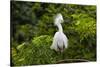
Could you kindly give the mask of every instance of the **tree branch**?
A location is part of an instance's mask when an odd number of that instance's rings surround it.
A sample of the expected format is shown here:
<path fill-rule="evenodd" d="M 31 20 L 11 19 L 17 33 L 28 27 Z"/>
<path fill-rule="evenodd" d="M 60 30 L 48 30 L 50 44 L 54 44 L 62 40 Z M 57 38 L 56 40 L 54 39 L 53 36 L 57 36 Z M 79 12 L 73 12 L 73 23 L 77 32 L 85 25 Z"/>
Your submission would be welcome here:
<path fill-rule="evenodd" d="M 66 60 L 62 60 L 55 62 L 58 63 L 69 63 L 82 62 L 89 62 L 89 60 L 83 59 L 64 59 Z"/>

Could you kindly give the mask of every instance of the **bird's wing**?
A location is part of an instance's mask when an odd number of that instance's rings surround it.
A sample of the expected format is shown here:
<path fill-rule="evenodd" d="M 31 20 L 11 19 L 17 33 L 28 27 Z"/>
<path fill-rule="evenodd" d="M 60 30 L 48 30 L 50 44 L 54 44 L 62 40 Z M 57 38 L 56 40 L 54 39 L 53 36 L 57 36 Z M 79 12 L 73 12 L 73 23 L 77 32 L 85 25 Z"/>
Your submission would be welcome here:
<path fill-rule="evenodd" d="M 59 49 L 60 47 L 60 49 L 67 48 L 68 42 L 68 40 L 65 34 L 63 33 L 56 32 L 53 39 L 53 42 L 50 48 L 55 50 L 58 51 Z M 58 47 L 59 47 L 59 48 L 58 49 Z"/>
<path fill-rule="evenodd" d="M 65 34 L 63 36 L 63 40 L 65 47 L 66 49 L 68 45 L 68 40 Z"/>
<path fill-rule="evenodd" d="M 56 32 L 54 36 L 52 46 L 51 44 L 50 48 L 55 50 L 58 51 L 57 46 L 57 38 L 58 32 Z"/>
<path fill-rule="evenodd" d="M 64 42 L 63 38 L 64 40 L 63 35 L 61 32 L 56 32 L 55 36 L 54 37 L 54 43 L 52 44 L 54 44 L 56 49 L 58 50 L 63 49 L 64 46 L 65 48 Z"/>

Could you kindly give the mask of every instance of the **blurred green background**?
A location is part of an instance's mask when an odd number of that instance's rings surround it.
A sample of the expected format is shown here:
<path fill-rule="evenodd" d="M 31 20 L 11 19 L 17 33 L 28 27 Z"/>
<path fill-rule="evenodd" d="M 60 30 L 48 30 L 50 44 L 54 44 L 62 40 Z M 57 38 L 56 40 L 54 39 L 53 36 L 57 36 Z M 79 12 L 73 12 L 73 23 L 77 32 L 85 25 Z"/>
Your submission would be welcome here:
<path fill-rule="evenodd" d="M 21 65 L 28 65 L 47 64 L 54 64 L 60 61 L 60 60 L 73 59 L 84 59 L 90 61 L 96 61 L 96 6 L 92 5 L 84 5 L 66 4 L 47 3 L 33 2 L 29 2 L 15 1 L 11 1 L 11 65 L 16 65 L 14 66 Z M 52 45 L 53 37 L 54 35 L 57 30 L 57 27 L 54 26 L 54 17 L 57 13 L 61 13 L 62 14 L 64 19 L 64 23 L 62 24 L 64 31 L 64 32 L 68 38 L 69 41 L 68 48 L 61 54 L 50 49 L 51 43 Z M 66 63 L 69 63 L 74 61 L 70 61 Z M 64 63 L 66 62 L 62 62 L 60 63 Z"/>

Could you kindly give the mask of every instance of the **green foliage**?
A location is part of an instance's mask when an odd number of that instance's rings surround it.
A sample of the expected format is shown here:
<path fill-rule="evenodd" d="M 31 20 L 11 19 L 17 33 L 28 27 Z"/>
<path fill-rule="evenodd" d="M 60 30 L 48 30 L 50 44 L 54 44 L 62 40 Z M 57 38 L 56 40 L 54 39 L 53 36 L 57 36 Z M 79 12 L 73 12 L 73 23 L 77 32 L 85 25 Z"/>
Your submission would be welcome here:
<path fill-rule="evenodd" d="M 23 43 L 19 45 L 18 44 L 16 51 L 13 47 L 12 50 L 13 48 L 12 56 L 13 64 L 15 65 L 19 65 L 17 66 L 22 65 L 28 65 L 43 64 L 50 64 L 55 63 L 60 60 L 68 58 L 78 59 L 81 58 L 79 59 L 84 59 L 84 58 L 89 60 L 93 60 L 91 61 L 95 60 L 95 55 L 90 51 L 92 50 L 87 50 L 87 48 L 84 48 L 84 44 L 83 46 L 78 44 L 76 44 L 75 40 L 71 38 L 70 37 L 69 42 L 70 46 L 69 44 L 68 49 L 65 50 L 63 54 L 65 55 L 60 54 L 62 53 L 56 52 L 50 49 L 50 45 L 52 44 L 52 37 L 47 35 L 41 35 L 43 36 L 35 37 L 33 38 L 32 42 L 31 42 L 28 44 Z M 17 53 L 15 52 L 18 51 Z"/>
<path fill-rule="evenodd" d="M 42 45 L 40 44 L 46 44 L 44 45 L 48 44 L 52 44 L 51 43 L 53 39 L 53 38 L 47 35 L 45 35 L 38 37 L 34 37 L 32 41 L 32 43 L 37 45 L 38 46 Z"/>
<path fill-rule="evenodd" d="M 53 56 L 53 51 L 49 49 L 50 44 L 51 46 L 52 40 L 51 42 L 52 37 L 47 35 L 44 35 L 39 37 L 34 37 L 32 41 L 33 42 L 28 43 L 30 44 L 25 45 L 25 43 L 20 44 L 17 48 L 18 52 L 19 51 L 16 56 L 11 56 L 14 58 L 11 60 L 14 60 L 14 65 L 24 65 L 39 64 L 43 64 L 52 63 L 54 62 L 50 60 L 53 60 L 52 54 Z M 12 51 L 13 54 L 11 55 L 15 55 L 17 53 L 13 52 Z"/>
<path fill-rule="evenodd" d="M 86 59 L 90 61 L 95 61 L 96 59 L 96 6 L 74 5 L 76 4 L 66 4 L 42 3 L 29 2 L 15 1 L 11 1 L 11 27 L 12 25 L 11 32 L 11 49 L 12 65 L 25 65 L 44 64 L 53 64 L 60 60 L 68 59 Z M 57 13 L 61 13 L 62 14 L 64 19 L 64 23 L 62 24 L 64 31 L 64 32 L 68 38 L 69 44 L 68 43 L 68 48 L 61 54 L 50 49 L 51 43 L 52 45 L 53 37 L 54 33 L 58 30 L 56 28 L 54 25 L 54 18 Z"/>

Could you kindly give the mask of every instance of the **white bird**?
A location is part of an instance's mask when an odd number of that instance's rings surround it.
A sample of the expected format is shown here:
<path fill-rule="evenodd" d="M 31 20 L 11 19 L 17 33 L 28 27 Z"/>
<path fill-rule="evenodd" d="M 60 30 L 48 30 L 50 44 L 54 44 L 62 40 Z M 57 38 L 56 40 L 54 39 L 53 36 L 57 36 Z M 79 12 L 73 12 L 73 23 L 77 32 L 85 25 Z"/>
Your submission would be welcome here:
<path fill-rule="evenodd" d="M 51 44 L 50 48 L 56 50 L 54 51 L 58 51 L 63 52 L 66 47 L 67 49 L 68 44 L 68 40 L 66 36 L 63 32 L 62 26 L 61 23 L 63 23 L 64 19 L 63 21 L 63 17 L 60 13 L 58 14 L 57 14 L 54 20 L 54 24 L 58 27 L 58 32 L 56 32 L 54 36 L 52 46 Z"/>

